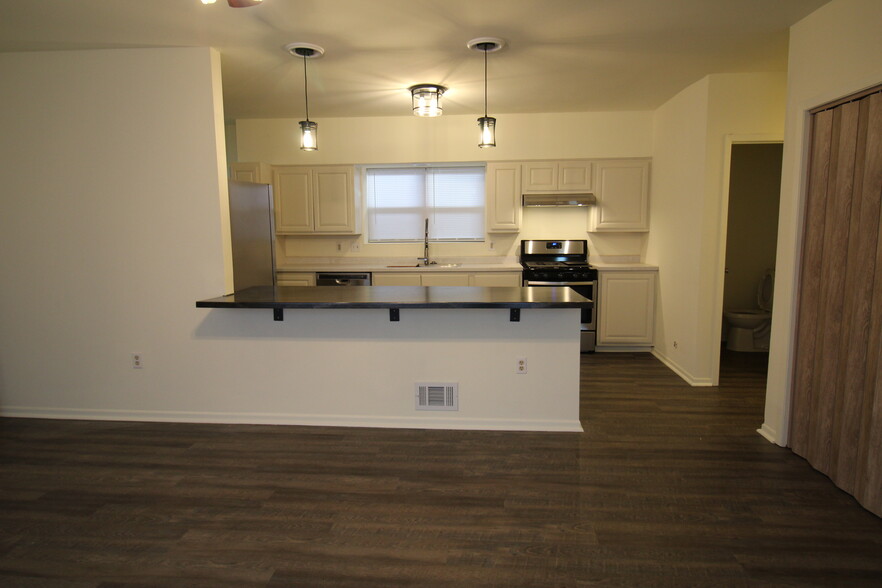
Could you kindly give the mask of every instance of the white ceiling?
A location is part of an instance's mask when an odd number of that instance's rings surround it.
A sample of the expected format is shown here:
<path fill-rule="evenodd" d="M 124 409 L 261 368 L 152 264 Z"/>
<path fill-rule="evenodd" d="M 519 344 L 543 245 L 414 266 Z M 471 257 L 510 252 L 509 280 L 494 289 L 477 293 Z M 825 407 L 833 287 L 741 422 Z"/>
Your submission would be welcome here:
<path fill-rule="evenodd" d="M 504 50 L 489 54 L 489 114 L 654 109 L 688 85 L 710 73 L 785 71 L 788 27 L 829 0 L 268 0 L 252 8 L 230 8 L 224 0 L 205 6 L 198 0 L 0 0 L 0 52 L 143 47 L 213 46 L 221 50 L 226 118 L 303 117 L 303 62 L 282 49 L 290 41 L 322 45 L 326 55 L 309 61 L 310 117 L 365 116 L 401 116 L 410 112 L 409 85 L 435 82 L 451 88 L 444 100 L 445 114 L 483 114 L 483 55 L 465 47 L 470 39 L 486 36 L 502 37 L 508 44 Z"/>

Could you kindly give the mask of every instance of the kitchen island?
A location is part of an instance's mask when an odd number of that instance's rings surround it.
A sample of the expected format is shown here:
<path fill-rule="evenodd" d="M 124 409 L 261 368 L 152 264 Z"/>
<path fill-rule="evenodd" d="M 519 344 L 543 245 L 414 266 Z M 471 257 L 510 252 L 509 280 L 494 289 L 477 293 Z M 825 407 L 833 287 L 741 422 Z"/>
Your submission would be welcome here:
<path fill-rule="evenodd" d="M 207 313 L 194 336 L 215 342 L 225 377 L 240 382 L 254 412 L 232 415 L 231 422 L 496 430 L 579 431 L 580 310 L 593 304 L 568 288 L 373 286 L 321 287 L 256 287 L 195 303 Z M 426 392 L 430 390 L 452 392 L 454 402 L 426 406 Z M 243 358 L 233 354 L 234 340 L 251 340 L 260 351 Z M 255 389 L 248 383 L 268 380 L 276 384 Z M 266 310 L 272 309 L 275 320 L 264 319 Z M 261 378 L 249 379 L 248 374 L 261 373 Z"/>
<path fill-rule="evenodd" d="M 290 287 L 257 286 L 216 298 L 197 301 L 196 306 L 202 308 L 252 308 L 273 309 L 275 320 L 284 320 L 283 309 L 389 309 L 391 321 L 399 320 L 399 309 L 510 309 L 510 320 L 518 322 L 521 309 L 580 308 L 591 307 L 594 303 L 568 288 L 490 287 L 438 287 L 402 286 L 336 287 L 332 286 Z"/>

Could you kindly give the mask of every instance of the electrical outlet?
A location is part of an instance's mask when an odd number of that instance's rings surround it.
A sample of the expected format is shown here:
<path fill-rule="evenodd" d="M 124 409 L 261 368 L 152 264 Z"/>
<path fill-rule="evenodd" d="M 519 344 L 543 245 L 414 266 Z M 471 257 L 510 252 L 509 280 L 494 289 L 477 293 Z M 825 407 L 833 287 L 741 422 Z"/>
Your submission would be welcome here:
<path fill-rule="evenodd" d="M 143 355 L 140 353 L 132 353 L 131 356 L 132 369 L 143 369 Z"/>
<path fill-rule="evenodd" d="M 527 358 L 518 358 L 516 366 L 516 374 L 526 374 L 528 370 L 527 369 Z"/>
<path fill-rule="evenodd" d="M 361 243 L 357 240 L 353 240 L 350 246 L 350 250 L 354 252 L 357 252 L 361 250 Z"/>
<path fill-rule="evenodd" d="M 673 341 L 673 347 L 674 349 L 678 349 L 679 346 L 677 340 Z"/>

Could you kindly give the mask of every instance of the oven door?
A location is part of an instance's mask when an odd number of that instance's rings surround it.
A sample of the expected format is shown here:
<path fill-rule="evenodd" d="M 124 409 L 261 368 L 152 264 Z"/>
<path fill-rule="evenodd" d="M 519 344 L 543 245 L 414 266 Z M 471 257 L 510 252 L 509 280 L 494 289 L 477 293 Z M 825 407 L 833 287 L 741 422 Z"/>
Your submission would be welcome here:
<path fill-rule="evenodd" d="M 541 281 L 524 279 L 521 285 L 532 287 L 570 287 L 584 297 L 595 302 L 592 308 L 581 309 L 581 352 L 594 352 L 596 344 L 596 325 L 598 284 L 598 280 L 586 281 Z"/>

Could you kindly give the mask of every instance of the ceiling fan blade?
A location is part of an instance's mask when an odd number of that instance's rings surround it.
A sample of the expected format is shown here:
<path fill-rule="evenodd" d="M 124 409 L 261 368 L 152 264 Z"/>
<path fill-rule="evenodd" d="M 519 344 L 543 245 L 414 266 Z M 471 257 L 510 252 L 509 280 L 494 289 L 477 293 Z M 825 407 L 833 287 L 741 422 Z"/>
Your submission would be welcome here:
<path fill-rule="evenodd" d="M 262 3 L 262 0 L 227 0 L 230 7 L 238 8 L 243 7 L 249 7 L 258 5 Z"/>

